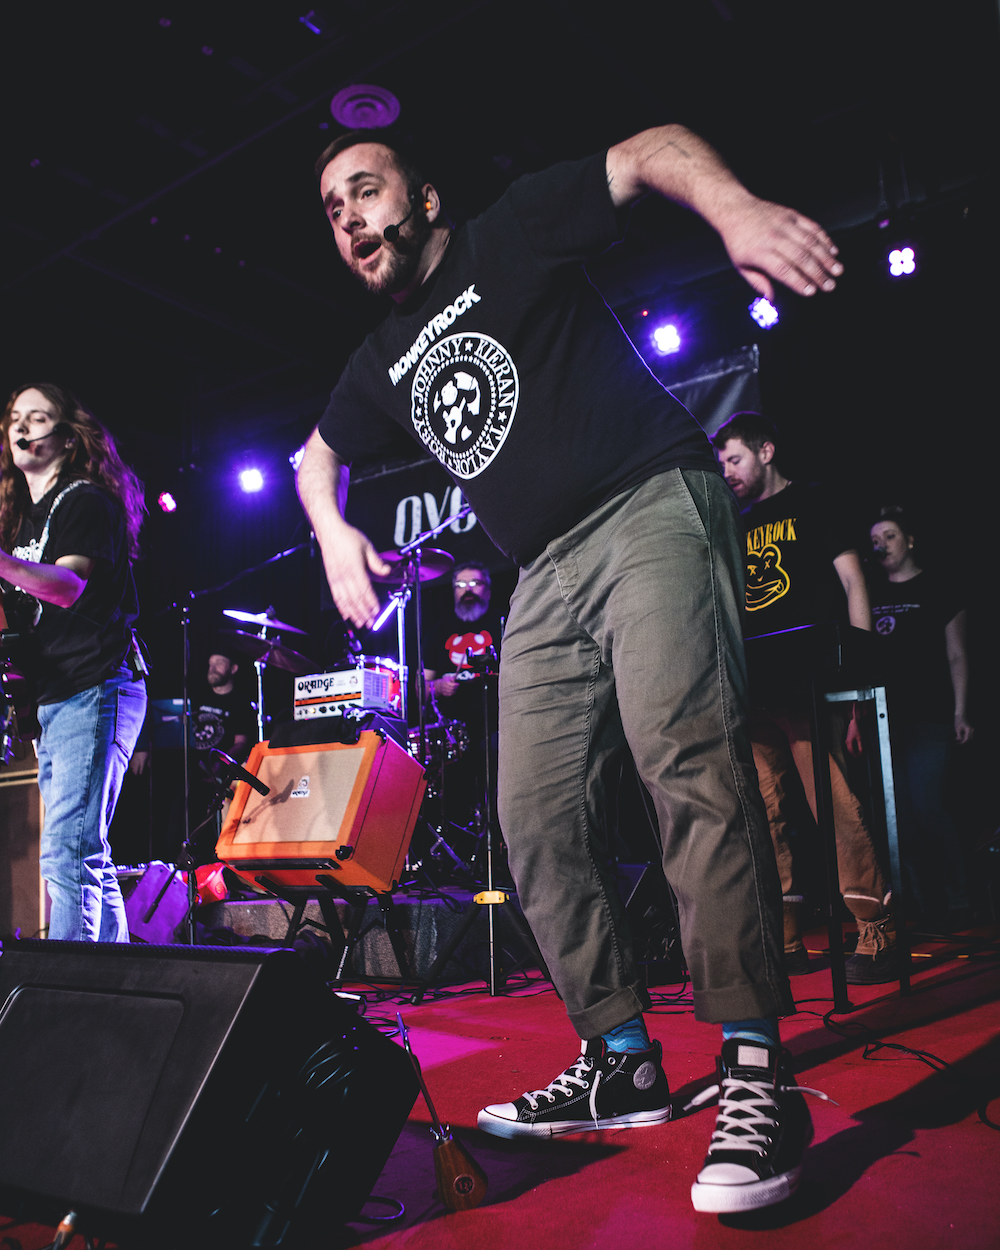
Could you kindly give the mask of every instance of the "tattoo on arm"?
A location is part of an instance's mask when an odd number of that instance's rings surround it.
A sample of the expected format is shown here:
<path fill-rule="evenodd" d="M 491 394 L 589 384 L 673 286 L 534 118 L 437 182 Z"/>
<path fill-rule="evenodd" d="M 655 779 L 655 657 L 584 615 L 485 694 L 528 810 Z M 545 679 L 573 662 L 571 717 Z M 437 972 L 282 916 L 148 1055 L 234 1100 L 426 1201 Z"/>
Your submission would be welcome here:
<path fill-rule="evenodd" d="M 655 158 L 666 148 L 673 148 L 679 152 L 685 159 L 692 159 L 692 154 L 684 148 L 678 143 L 672 140 L 668 140 L 663 146 L 657 149 L 651 154 L 651 158 Z"/>

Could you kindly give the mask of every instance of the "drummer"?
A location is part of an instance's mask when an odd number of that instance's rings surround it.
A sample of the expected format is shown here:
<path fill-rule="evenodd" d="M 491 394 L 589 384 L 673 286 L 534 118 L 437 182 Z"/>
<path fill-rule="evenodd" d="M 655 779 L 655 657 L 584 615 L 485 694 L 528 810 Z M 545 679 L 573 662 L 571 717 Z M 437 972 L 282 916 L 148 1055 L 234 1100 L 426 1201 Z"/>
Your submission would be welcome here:
<path fill-rule="evenodd" d="M 439 710 L 437 719 L 458 719 L 475 722 L 481 715 L 481 698 L 469 668 L 468 655 L 483 656 L 492 645 L 500 656 L 501 619 L 497 610 L 491 608 L 491 577 L 488 568 L 478 563 L 464 563 L 455 567 L 452 574 L 453 610 L 446 613 L 426 631 L 425 655 L 429 663 L 424 670 L 428 701 Z"/>

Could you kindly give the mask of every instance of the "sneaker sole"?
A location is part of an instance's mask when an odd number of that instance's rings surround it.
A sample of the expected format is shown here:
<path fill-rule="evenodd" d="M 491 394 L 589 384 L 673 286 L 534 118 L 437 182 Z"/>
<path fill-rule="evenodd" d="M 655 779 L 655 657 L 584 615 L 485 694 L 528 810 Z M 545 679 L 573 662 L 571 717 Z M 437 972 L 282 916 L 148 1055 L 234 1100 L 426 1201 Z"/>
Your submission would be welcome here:
<path fill-rule="evenodd" d="M 673 1107 L 668 1107 L 651 1111 L 631 1113 L 614 1118 L 595 1121 L 591 1119 L 586 1120 L 530 1123 L 503 1119 L 483 1110 L 479 1112 L 477 1120 L 478 1128 L 492 1135 L 510 1139 L 521 1137 L 548 1138 L 573 1133 L 649 1126 L 670 1121 Z"/>
<path fill-rule="evenodd" d="M 696 1181 L 692 1186 L 691 1197 L 695 1211 L 705 1213 L 732 1213 L 752 1210 L 778 1204 L 791 1196 L 797 1189 L 802 1169 L 801 1165 L 790 1172 L 764 1180 L 741 1185 L 700 1184 Z"/>

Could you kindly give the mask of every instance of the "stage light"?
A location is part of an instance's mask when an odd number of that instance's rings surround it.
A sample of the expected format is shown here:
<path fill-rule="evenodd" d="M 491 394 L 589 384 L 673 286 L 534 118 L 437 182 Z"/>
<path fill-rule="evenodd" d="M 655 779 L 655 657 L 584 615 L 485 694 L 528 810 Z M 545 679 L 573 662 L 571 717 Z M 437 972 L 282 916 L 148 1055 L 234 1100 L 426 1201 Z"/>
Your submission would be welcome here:
<path fill-rule="evenodd" d="M 748 307 L 752 319 L 763 329 L 769 329 L 778 323 L 779 319 L 778 311 L 765 297 L 761 296 L 753 300 Z"/>
<path fill-rule="evenodd" d="M 161 509 L 167 513 L 171 513 L 177 510 L 177 503 L 170 492 L 164 491 L 159 496 L 157 502 Z"/>
<path fill-rule="evenodd" d="M 893 277 L 908 276 L 913 274 L 916 269 L 916 257 L 914 248 L 907 246 L 900 248 L 896 248 L 890 251 L 888 255 L 889 274 Z"/>
<path fill-rule="evenodd" d="M 384 87 L 370 84 L 357 84 L 343 88 L 331 99 L 330 110 L 335 120 L 347 129 L 383 128 L 390 125 L 398 119 L 401 109 L 400 103 L 393 93 Z"/>
<path fill-rule="evenodd" d="M 677 328 L 672 324 L 666 324 L 656 328 L 652 336 L 657 351 L 661 354 L 672 354 L 681 350 L 681 340 Z"/>
<path fill-rule="evenodd" d="M 294 472 L 297 472 L 305 451 L 305 445 L 302 445 L 295 451 L 289 455 L 288 460 Z"/>
<path fill-rule="evenodd" d="M 239 474 L 239 482 L 242 490 L 247 493 L 255 493 L 260 491 L 264 485 L 264 480 L 263 475 L 259 469 L 253 468 L 249 468 L 242 470 Z"/>

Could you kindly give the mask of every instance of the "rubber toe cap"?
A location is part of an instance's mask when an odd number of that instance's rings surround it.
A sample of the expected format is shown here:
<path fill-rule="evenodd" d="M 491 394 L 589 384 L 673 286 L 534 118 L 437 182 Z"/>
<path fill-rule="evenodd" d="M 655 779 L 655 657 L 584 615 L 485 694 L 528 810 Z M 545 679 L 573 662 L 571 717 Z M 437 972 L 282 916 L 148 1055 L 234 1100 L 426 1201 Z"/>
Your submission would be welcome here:
<path fill-rule="evenodd" d="M 495 1104 L 489 1105 L 484 1108 L 484 1113 L 499 1119 L 517 1121 L 517 1109 L 513 1103 L 506 1103 L 504 1104 Z"/>
<path fill-rule="evenodd" d="M 715 1163 L 706 1166 L 698 1175 L 697 1180 L 698 1184 L 731 1185 L 742 1185 L 758 1181 L 759 1177 L 752 1169 L 733 1163 Z"/>

